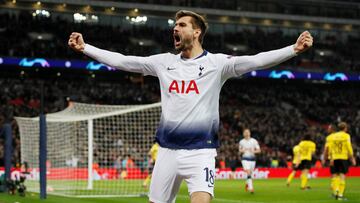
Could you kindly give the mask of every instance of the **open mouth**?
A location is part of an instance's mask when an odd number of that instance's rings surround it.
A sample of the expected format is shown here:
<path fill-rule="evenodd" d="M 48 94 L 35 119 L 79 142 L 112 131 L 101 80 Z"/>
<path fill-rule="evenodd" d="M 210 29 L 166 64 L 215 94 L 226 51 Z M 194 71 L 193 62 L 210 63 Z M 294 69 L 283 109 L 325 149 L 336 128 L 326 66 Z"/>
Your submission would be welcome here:
<path fill-rule="evenodd" d="M 175 46 L 179 46 L 181 42 L 181 39 L 179 35 L 180 34 L 174 33 L 173 36 Z"/>

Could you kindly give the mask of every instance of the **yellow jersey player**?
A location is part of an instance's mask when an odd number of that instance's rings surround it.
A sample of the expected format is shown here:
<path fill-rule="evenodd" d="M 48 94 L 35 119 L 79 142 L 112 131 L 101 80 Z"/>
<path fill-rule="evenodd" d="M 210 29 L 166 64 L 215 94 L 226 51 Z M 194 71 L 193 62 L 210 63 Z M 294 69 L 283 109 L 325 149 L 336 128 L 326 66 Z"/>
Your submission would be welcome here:
<path fill-rule="evenodd" d="M 331 160 L 330 153 L 327 153 L 330 142 L 329 140 L 334 133 L 336 133 L 336 126 L 332 124 L 328 125 L 327 129 L 328 137 L 327 135 L 326 140 L 323 155 L 323 163 L 321 164 L 325 165 L 326 159 Z M 336 181 L 338 181 L 337 178 L 338 178 L 334 173 L 334 169 L 333 165 L 330 165 L 331 181 L 331 188 L 333 192 L 334 195 L 336 195 L 334 186 Z"/>
<path fill-rule="evenodd" d="M 151 179 L 151 177 L 152 171 L 156 161 L 159 147 L 159 145 L 160 144 L 156 143 L 155 144 L 154 143 L 148 153 L 148 154 L 150 157 L 149 165 L 148 170 L 149 170 L 148 175 L 144 181 L 143 183 L 143 187 L 147 189 L 150 181 Z"/>
<path fill-rule="evenodd" d="M 306 134 L 303 139 L 299 144 L 300 150 L 300 163 L 299 168 L 301 171 L 301 189 L 305 190 L 306 189 L 310 189 L 310 187 L 308 185 L 308 174 L 311 167 L 312 156 L 315 152 L 316 148 L 316 144 L 312 141 L 311 140 L 311 136 L 310 134 Z"/>
<path fill-rule="evenodd" d="M 292 171 L 289 175 L 287 181 L 287 186 L 289 187 L 291 182 L 295 175 L 297 170 L 299 170 L 300 158 L 300 147 L 301 146 L 297 145 L 293 147 L 293 156 L 292 167 Z"/>
<path fill-rule="evenodd" d="M 325 156 L 330 156 L 330 164 L 333 168 L 334 176 L 338 177 L 336 182 L 335 180 L 334 188 L 335 194 L 335 198 L 339 200 L 344 200 L 345 182 L 345 175 L 348 171 L 348 160 L 350 159 L 353 165 L 356 165 L 356 161 L 353 155 L 353 150 L 352 148 L 350 135 L 347 133 L 348 127 L 345 122 L 341 122 L 338 124 L 339 132 L 333 134 L 329 137 L 328 142 L 329 142 L 328 146 L 325 150 Z"/>

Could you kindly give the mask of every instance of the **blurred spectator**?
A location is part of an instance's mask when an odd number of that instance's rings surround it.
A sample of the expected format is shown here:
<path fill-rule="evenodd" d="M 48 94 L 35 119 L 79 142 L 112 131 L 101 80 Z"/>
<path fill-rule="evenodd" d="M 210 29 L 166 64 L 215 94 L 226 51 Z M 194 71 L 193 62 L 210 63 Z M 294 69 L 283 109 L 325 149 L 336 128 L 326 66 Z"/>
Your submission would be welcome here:
<path fill-rule="evenodd" d="M 71 32 L 75 31 L 83 33 L 86 42 L 108 50 L 115 51 L 128 55 L 137 55 L 142 56 L 173 51 L 172 32 L 172 28 L 157 27 L 154 25 L 147 25 L 137 26 L 124 23 L 119 25 L 97 24 L 75 23 L 68 20 L 68 18 L 58 16 L 56 17 L 45 18 L 32 16 L 31 11 L 20 11 L 17 16 L 5 12 L 0 15 L 0 56 L 23 57 L 37 57 L 52 58 L 75 59 L 88 59 L 83 54 L 75 53 L 67 47 L 67 40 Z M 360 35 L 345 31 L 338 34 L 331 33 L 324 31 L 318 30 L 313 33 L 316 42 L 316 46 L 310 50 L 291 60 L 281 65 L 283 66 L 299 67 L 299 69 L 316 69 L 319 71 L 360 71 L 360 62 L 357 56 L 360 56 Z M 247 55 L 282 47 L 293 43 L 300 33 L 290 33 L 287 29 L 277 28 L 267 29 L 267 27 L 237 25 L 237 31 L 230 31 L 223 28 L 215 33 L 210 29 L 205 38 L 204 47 L 212 53 L 220 52 L 235 55 Z M 38 33 L 38 35 L 48 34 L 52 39 L 38 38 L 31 37 L 30 33 Z M 111 43 L 108 39 L 111 38 Z"/>

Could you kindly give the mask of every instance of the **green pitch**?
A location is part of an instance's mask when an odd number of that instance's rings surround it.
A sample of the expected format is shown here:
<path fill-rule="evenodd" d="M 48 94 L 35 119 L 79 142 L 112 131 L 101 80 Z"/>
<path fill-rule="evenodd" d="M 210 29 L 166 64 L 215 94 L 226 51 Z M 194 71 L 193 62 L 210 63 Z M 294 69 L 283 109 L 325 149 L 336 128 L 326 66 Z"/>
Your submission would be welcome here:
<path fill-rule="evenodd" d="M 218 180 L 215 184 L 215 199 L 211 202 L 216 203 L 263 203 L 268 202 L 273 203 L 277 202 L 284 203 L 316 203 L 339 202 L 331 198 L 329 186 L 329 179 L 310 179 L 311 190 L 303 191 L 299 189 L 299 180 L 295 179 L 290 187 L 285 187 L 285 179 L 272 179 L 268 180 L 254 180 L 255 194 L 246 193 L 244 190 L 244 180 Z M 68 202 L 81 203 L 148 203 L 147 197 L 127 198 L 69 198 L 54 196 L 50 196 L 45 200 L 39 200 L 38 194 L 28 193 L 26 197 L 13 196 L 6 194 L 0 193 L 0 203 L 64 203 Z M 347 178 L 347 187 L 345 195 L 349 200 L 345 202 L 354 203 L 360 203 L 360 178 Z M 189 203 L 186 186 L 182 185 L 176 203 Z"/>

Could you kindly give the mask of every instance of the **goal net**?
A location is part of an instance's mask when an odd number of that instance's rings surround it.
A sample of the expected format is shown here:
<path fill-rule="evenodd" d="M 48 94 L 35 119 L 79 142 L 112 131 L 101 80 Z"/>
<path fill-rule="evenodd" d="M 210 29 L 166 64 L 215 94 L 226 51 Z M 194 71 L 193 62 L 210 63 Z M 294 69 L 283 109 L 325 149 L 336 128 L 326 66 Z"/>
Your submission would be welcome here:
<path fill-rule="evenodd" d="M 131 196 L 139 196 L 147 193 L 147 188 L 142 185 L 148 173 L 148 165 L 149 161 L 148 152 L 154 142 L 154 135 L 160 119 L 161 111 L 160 103 L 145 105 L 100 105 L 77 103 L 71 103 L 66 109 L 59 112 L 46 115 L 47 131 L 47 192 L 51 194 L 82 197 Z M 39 117 L 33 118 L 16 117 L 20 129 L 21 149 L 21 159 L 29 164 L 29 174 L 25 183 L 29 191 L 40 192 L 39 179 Z"/>

